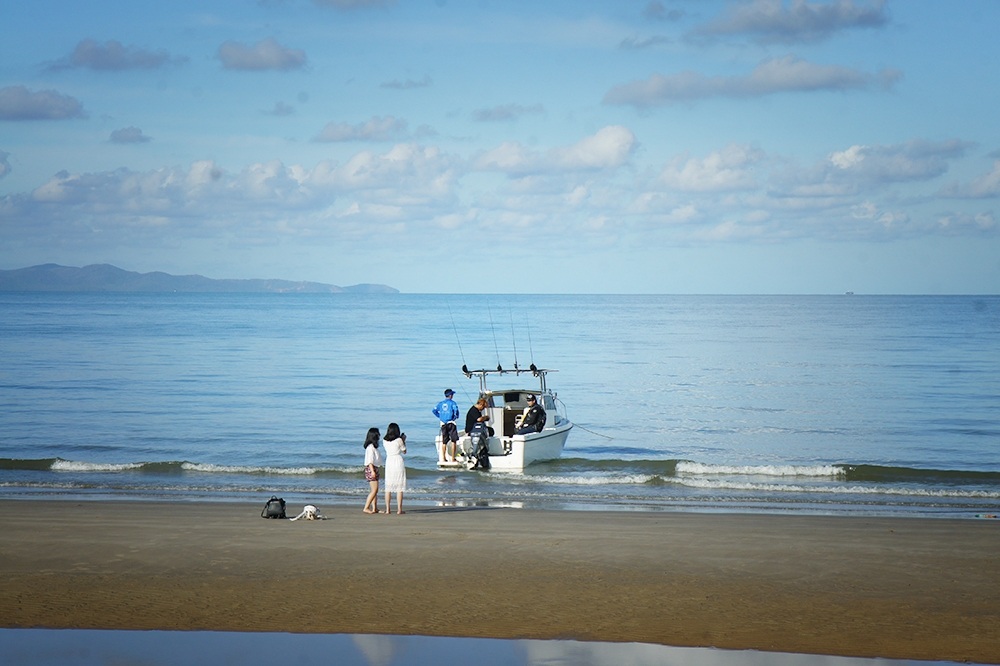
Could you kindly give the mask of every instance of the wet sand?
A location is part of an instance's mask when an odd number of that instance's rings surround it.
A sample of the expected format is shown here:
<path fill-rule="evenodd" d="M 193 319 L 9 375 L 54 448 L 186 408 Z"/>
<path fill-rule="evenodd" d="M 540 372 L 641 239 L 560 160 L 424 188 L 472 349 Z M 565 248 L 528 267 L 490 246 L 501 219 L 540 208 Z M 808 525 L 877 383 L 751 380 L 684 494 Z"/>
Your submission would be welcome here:
<path fill-rule="evenodd" d="M 1000 521 L 673 513 L 537 511 L 512 509 L 408 507 L 404 515 L 364 515 L 358 507 L 320 507 L 328 521 L 261 520 L 257 504 L 33 501 L 8 501 L 0 526 L 0 627 L 369 633 L 644 642 L 667 645 L 857 656 L 1000 663 Z"/>

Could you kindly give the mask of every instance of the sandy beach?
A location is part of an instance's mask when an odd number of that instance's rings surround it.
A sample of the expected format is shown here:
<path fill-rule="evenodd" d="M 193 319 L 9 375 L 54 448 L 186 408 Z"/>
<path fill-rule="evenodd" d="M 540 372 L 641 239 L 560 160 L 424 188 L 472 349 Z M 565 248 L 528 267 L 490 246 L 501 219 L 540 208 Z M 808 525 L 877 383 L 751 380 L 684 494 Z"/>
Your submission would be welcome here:
<path fill-rule="evenodd" d="M 535 511 L 512 509 L 407 507 L 406 515 L 364 515 L 358 507 L 320 507 L 328 521 L 261 520 L 257 504 L 33 501 L 13 501 L 0 521 L 0 627 L 370 633 L 614 641 L 838 655 L 1000 663 L 1000 521 L 671 513 Z M 290 504 L 289 516 L 302 509 Z"/>

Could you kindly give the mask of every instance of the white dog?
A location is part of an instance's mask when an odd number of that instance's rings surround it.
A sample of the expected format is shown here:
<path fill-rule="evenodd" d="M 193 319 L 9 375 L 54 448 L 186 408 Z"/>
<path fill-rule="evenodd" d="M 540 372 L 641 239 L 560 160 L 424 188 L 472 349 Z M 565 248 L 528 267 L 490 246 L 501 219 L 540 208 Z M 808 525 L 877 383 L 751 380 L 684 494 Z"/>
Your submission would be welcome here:
<path fill-rule="evenodd" d="M 324 520 L 327 518 L 322 515 L 319 509 L 313 505 L 305 505 L 302 512 L 297 516 L 289 520 L 294 521 L 301 519 L 312 520 Z"/>

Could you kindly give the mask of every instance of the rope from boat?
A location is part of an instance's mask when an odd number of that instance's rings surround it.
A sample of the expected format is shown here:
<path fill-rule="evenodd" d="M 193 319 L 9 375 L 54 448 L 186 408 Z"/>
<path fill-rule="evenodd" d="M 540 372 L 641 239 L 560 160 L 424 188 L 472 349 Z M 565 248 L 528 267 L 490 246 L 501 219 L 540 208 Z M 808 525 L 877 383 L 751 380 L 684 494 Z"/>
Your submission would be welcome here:
<path fill-rule="evenodd" d="M 613 440 L 615 438 L 591 430 L 580 425 L 574 422 L 574 428 L 579 428 L 589 433 L 609 440 Z"/>

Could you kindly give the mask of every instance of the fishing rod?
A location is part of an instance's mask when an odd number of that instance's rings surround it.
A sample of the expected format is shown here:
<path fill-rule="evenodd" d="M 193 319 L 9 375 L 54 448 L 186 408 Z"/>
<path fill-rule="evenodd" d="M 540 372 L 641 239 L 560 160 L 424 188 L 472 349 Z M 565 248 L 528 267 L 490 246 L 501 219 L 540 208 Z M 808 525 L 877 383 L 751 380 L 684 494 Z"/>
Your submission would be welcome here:
<path fill-rule="evenodd" d="M 517 357 L 516 342 L 516 338 L 514 330 L 514 323 L 512 310 L 511 308 L 510 313 L 511 328 L 514 358 L 514 365 L 515 371 L 519 369 Z"/>
<path fill-rule="evenodd" d="M 492 313 L 491 308 L 488 303 L 488 310 L 491 326 L 497 359 L 498 362 L 497 367 L 497 371 L 502 371 L 502 366 L 500 362 L 499 350 L 496 335 L 494 323 L 492 317 Z"/>
<path fill-rule="evenodd" d="M 534 368 L 533 349 L 530 330 L 530 319 L 526 323 L 527 331 L 529 342 L 529 355 L 531 363 L 531 367 Z"/>
<path fill-rule="evenodd" d="M 460 338 L 452 311 L 449 304 L 448 308 L 454 332 L 456 336 L 456 340 L 459 348 L 463 363 L 463 368 L 467 368 L 467 362 L 464 356 L 464 351 L 462 348 Z M 457 382 L 460 389 L 470 403 L 474 402 L 465 385 L 465 382 Z"/>
<path fill-rule="evenodd" d="M 460 352 L 463 362 L 463 366 L 466 365 L 466 360 L 464 356 L 464 352 L 461 345 L 460 339 L 454 317 L 449 303 L 448 309 L 451 320 Z"/>

